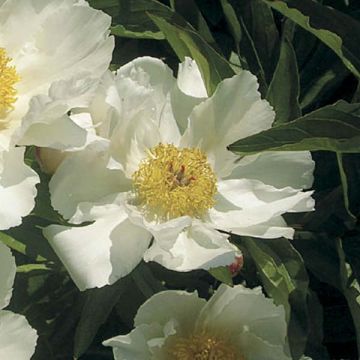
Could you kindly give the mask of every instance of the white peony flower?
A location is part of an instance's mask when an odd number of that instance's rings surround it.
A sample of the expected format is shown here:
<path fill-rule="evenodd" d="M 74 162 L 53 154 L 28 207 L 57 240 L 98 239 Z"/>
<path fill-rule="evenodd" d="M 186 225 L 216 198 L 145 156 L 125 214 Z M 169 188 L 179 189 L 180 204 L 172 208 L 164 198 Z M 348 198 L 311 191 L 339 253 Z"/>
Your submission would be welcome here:
<path fill-rule="evenodd" d="M 231 264 L 240 251 L 228 241 L 228 233 L 266 238 L 293 237 L 294 230 L 288 227 L 281 215 L 287 212 L 311 211 L 314 205 L 310 192 L 301 191 L 312 184 L 313 161 L 309 152 L 272 152 L 240 158 L 227 150 L 227 146 L 237 140 L 271 127 L 275 115 L 267 101 L 261 99 L 256 78 L 246 71 L 222 82 L 212 96 L 208 98 L 195 62 L 188 59 L 180 68 L 178 82 L 174 78 L 171 71 L 161 60 L 146 57 L 137 59 L 119 69 L 116 75 L 107 72 L 89 109 L 77 110 L 77 118 L 93 124 L 92 135 L 93 141 L 86 149 L 67 156 L 55 173 L 50 184 L 53 207 L 72 223 L 93 222 L 83 227 L 49 226 L 44 233 L 80 289 L 102 286 L 113 282 L 129 273 L 143 258 L 147 261 L 155 261 L 170 269 L 181 271 L 210 268 Z"/>
<path fill-rule="evenodd" d="M 262 293 L 260 288 L 248 289 L 240 285 L 231 288 L 222 284 L 208 302 L 198 297 L 196 293 L 189 293 L 182 291 L 164 291 L 153 296 L 140 307 L 134 321 L 135 328 L 127 335 L 121 335 L 105 341 L 104 345 L 113 347 L 115 360 L 192 360 L 196 359 L 211 360 L 290 360 L 286 338 L 287 327 L 285 319 L 285 312 L 283 306 L 276 306 L 271 299 L 265 297 Z"/>
<path fill-rule="evenodd" d="M 36 331 L 30 326 L 25 317 L 3 309 L 9 304 L 11 297 L 16 270 L 15 260 L 8 248 L 0 242 L 0 271 L 1 275 L 0 280 L 0 359 L 23 360 L 29 360 L 34 352 L 37 339 Z"/>
<path fill-rule="evenodd" d="M 101 12 L 91 8 L 82 0 L 50 0 L 46 1 L 24 0 L 0 0 L 0 203 L 7 205 L 0 210 L 0 229 L 5 229 L 20 224 L 21 218 L 29 213 L 34 205 L 34 198 L 36 194 L 35 185 L 39 180 L 35 172 L 23 164 L 23 149 L 15 149 L 13 144 L 59 145 L 63 143 L 79 146 L 85 143 L 84 131 L 71 119 L 65 118 L 53 123 L 47 123 L 48 115 L 67 111 L 65 103 L 59 106 L 57 98 L 67 93 L 69 108 L 86 105 L 86 100 L 83 94 L 89 92 L 90 87 L 96 88 L 98 80 L 106 70 L 110 62 L 113 46 L 113 39 L 109 37 L 110 17 Z M 36 95 L 33 100 L 29 109 L 29 101 Z M 66 134 L 73 134 L 70 139 Z M 45 112 L 40 114 L 39 108 Z"/>

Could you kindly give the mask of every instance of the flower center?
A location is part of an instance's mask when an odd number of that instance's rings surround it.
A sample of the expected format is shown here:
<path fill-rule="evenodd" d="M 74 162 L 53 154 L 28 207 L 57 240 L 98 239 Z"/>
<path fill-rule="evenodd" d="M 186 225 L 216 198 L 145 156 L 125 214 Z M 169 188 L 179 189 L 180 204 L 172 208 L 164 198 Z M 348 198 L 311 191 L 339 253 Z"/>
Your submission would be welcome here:
<path fill-rule="evenodd" d="M 215 203 L 214 196 L 217 192 L 216 181 L 216 177 L 210 165 L 208 164 L 206 155 L 200 149 L 194 148 L 178 148 L 171 144 L 160 144 L 149 150 L 149 156 L 140 163 L 139 169 L 132 175 L 135 192 L 140 205 L 144 208 L 145 212 L 156 219 L 167 220 L 186 215 L 198 218 L 202 217 Z"/>
<path fill-rule="evenodd" d="M 15 85 L 20 79 L 18 75 L 14 66 L 9 66 L 10 61 L 11 63 L 11 58 L 8 57 L 4 48 L 0 48 L 0 118 L 4 118 L 9 111 L 13 109 L 13 105 L 16 100 L 16 96 L 17 92 L 14 87 Z"/>
<path fill-rule="evenodd" d="M 194 335 L 188 338 L 182 338 L 174 339 L 169 345 L 167 349 L 167 355 L 169 359 L 174 360 L 245 360 L 244 356 L 239 353 L 237 349 L 230 343 L 222 338 L 211 335 L 203 331 L 202 333 Z"/>

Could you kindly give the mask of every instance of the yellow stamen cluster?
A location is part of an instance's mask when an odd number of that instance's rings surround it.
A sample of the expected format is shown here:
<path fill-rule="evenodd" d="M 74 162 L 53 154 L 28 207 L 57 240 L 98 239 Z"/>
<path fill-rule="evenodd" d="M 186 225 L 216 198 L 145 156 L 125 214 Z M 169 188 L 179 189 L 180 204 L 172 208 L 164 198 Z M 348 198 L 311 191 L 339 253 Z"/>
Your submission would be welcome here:
<path fill-rule="evenodd" d="M 148 158 L 141 162 L 139 168 L 132 176 L 133 180 L 134 188 L 139 205 L 143 207 L 146 213 L 156 219 L 161 220 L 167 220 L 186 215 L 196 218 L 200 218 L 205 214 L 207 210 L 214 206 L 214 196 L 217 192 L 216 181 L 216 177 L 210 165 L 208 164 L 206 155 L 200 149 L 194 148 L 178 148 L 171 144 L 160 144 L 149 150 Z"/>
<path fill-rule="evenodd" d="M 9 66 L 10 60 L 12 59 L 8 57 L 4 48 L 0 48 L 0 119 L 5 117 L 8 112 L 13 109 L 13 105 L 16 100 L 16 96 L 17 92 L 14 87 L 15 85 L 20 79 L 18 75 L 14 66 Z"/>
<path fill-rule="evenodd" d="M 167 358 L 173 360 L 245 360 L 244 356 L 240 354 L 238 350 L 232 344 L 220 337 L 214 336 L 205 332 L 201 332 L 190 337 L 174 339 L 173 340 L 166 349 L 167 353 Z"/>

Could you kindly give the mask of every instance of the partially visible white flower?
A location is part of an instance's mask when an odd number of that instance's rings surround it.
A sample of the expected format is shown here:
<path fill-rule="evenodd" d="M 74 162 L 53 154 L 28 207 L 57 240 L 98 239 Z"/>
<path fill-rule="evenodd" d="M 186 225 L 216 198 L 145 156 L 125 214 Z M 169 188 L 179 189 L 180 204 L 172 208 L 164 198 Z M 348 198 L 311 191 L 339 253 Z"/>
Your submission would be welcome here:
<path fill-rule="evenodd" d="M 5 245 L 0 242 L 0 328 L 0 359 L 13 360 L 29 360 L 34 353 L 37 340 L 37 335 L 35 330 L 30 326 L 25 317 L 3 309 L 9 304 L 11 298 L 13 285 L 16 272 L 16 267 L 15 260 L 10 251 Z"/>
<path fill-rule="evenodd" d="M 139 58 L 120 68 L 116 74 L 106 73 L 90 106 L 79 110 L 76 115 L 88 122 L 90 118 L 93 125 L 92 142 L 87 148 L 67 156 L 51 179 L 50 188 L 53 207 L 72 223 L 93 222 L 82 227 L 50 226 L 43 231 L 79 288 L 99 287 L 113 282 L 129 273 L 143 258 L 147 261 L 155 261 L 170 269 L 181 271 L 204 269 L 231 264 L 239 253 L 238 249 L 228 241 L 228 233 L 264 238 L 293 237 L 294 230 L 288 226 L 282 216 L 286 212 L 313 211 L 314 202 L 309 191 L 301 191 L 311 186 L 314 163 L 309 152 L 272 152 L 240 158 L 226 148 L 232 142 L 270 128 L 275 115 L 267 101 L 261 99 L 256 78 L 246 70 L 220 83 L 215 93 L 208 99 L 196 63 L 188 59 L 180 68 L 179 81 L 174 78 L 170 69 L 160 60 L 147 57 Z M 191 88 L 198 85 L 203 89 L 191 92 Z"/>
<path fill-rule="evenodd" d="M 5 229 L 19 224 L 22 217 L 28 214 L 33 207 L 36 193 L 35 185 L 39 180 L 36 174 L 23 163 L 23 149 L 14 148 L 15 145 L 34 145 L 64 148 L 84 145 L 87 141 L 87 133 L 75 120 L 64 115 L 69 110 L 75 107 L 87 106 L 91 98 L 91 91 L 96 89 L 99 79 L 107 69 L 110 62 L 114 43 L 113 38 L 109 36 L 110 17 L 100 11 L 91 8 L 85 0 L 57 0 L 39 1 L 17 0 L 2 0 L 0 4 L 0 204 L 0 229 Z M 57 114 L 61 114 L 61 119 L 57 118 Z"/>
<path fill-rule="evenodd" d="M 290 360 L 286 341 L 287 325 L 285 319 L 285 312 L 283 306 L 276 306 L 271 299 L 265 297 L 259 288 L 249 289 L 239 285 L 232 288 L 222 284 L 208 302 L 198 297 L 196 293 L 189 293 L 182 291 L 164 291 L 153 296 L 140 307 L 134 321 L 135 328 L 127 335 L 121 335 L 105 341 L 103 345 L 113 347 L 115 360 L 191 360 L 198 359 L 229 360 Z"/>

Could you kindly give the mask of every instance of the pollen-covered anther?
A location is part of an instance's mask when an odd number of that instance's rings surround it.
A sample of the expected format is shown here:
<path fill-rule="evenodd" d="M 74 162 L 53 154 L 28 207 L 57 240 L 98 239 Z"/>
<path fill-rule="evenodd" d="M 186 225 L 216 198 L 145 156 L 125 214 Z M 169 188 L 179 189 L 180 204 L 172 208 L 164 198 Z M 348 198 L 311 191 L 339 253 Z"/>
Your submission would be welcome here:
<path fill-rule="evenodd" d="M 8 57 L 6 52 L 4 48 L 0 48 L 0 119 L 5 117 L 7 113 L 13 109 L 13 104 L 15 103 L 16 99 L 17 92 L 15 88 L 15 85 L 20 79 L 18 75 L 14 66 L 10 66 L 11 58 Z"/>
<path fill-rule="evenodd" d="M 233 344 L 222 337 L 212 335 L 207 332 L 201 332 L 188 337 L 174 337 L 168 345 L 166 350 L 169 359 L 176 360 L 245 360 L 245 358 L 237 349 Z"/>
<path fill-rule="evenodd" d="M 216 182 L 216 177 L 210 165 L 207 161 L 206 155 L 198 148 L 178 148 L 171 144 L 160 144 L 149 150 L 149 156 L 140 163 L 139 169 L 132 175 L 134 188 L 139 204 L 143 207 L 147 214 L 157 219 L 166 220 L 186 215 L 197 218 L 201 218 L 215 203 L 214 197 L 217 191 Z"/>

